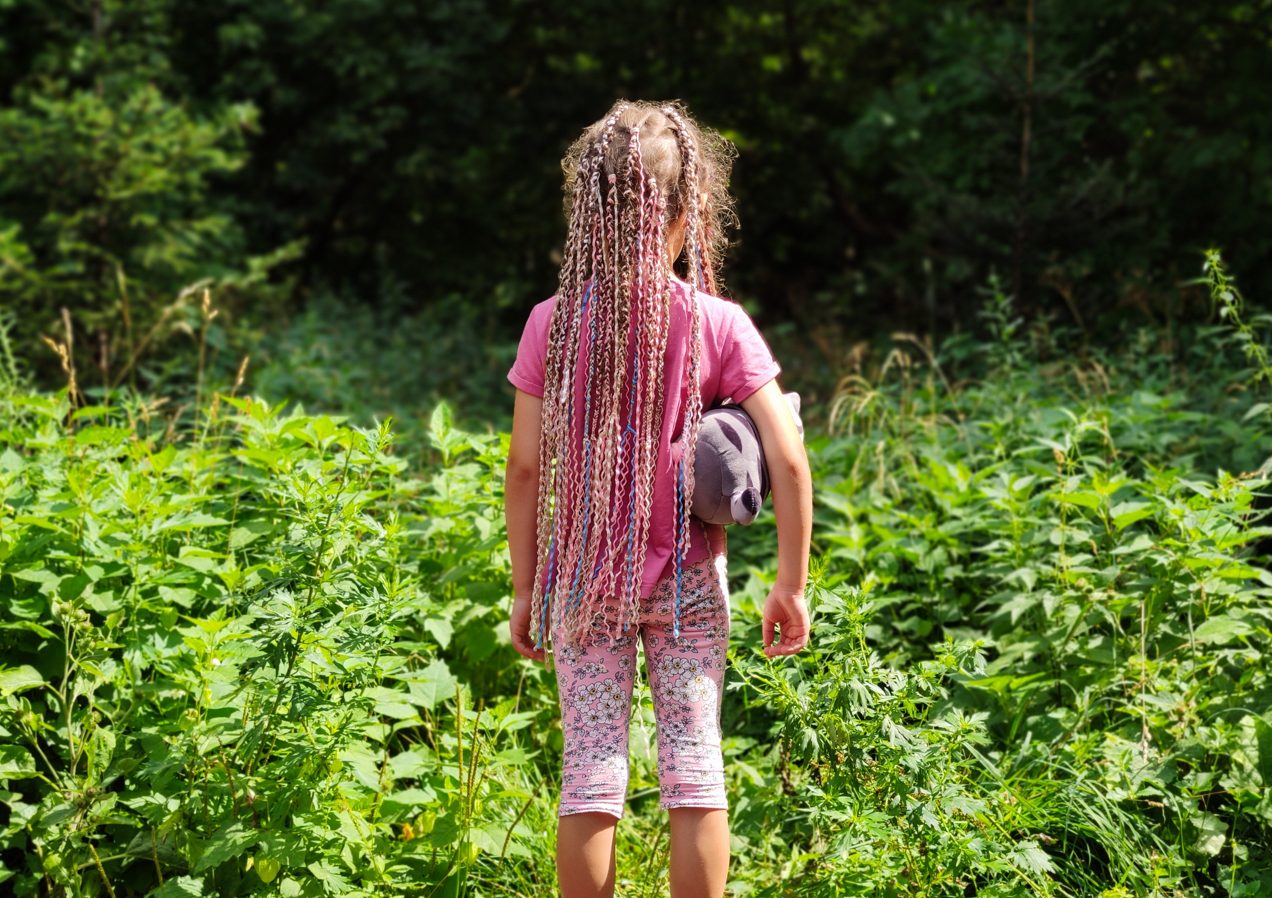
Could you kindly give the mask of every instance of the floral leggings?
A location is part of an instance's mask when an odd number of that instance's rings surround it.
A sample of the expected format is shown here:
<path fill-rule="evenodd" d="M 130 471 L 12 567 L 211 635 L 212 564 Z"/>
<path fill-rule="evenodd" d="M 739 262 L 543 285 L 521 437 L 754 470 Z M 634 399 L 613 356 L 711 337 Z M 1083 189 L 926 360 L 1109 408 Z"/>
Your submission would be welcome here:
<path fill-rule="evenodd" d="M 564 751 L 560 815 L 601 810 L 622 819 L 628 783 L 628 740 L 637 651 L 636 634 L 642 632 L 647 671 L 653 697 L 662 810 L 680 807 L 728 808 L 725 790 L 720 717 L 730 617 L 724 554 L 683 567 L 679 639 L 673 636 L 675 578 L 664 578 L 649 597 L 642 599 L 639 618 L 618 640 L 600 633 L 588 644 L 557 647 L 554 651 L 564 734 Z"/>

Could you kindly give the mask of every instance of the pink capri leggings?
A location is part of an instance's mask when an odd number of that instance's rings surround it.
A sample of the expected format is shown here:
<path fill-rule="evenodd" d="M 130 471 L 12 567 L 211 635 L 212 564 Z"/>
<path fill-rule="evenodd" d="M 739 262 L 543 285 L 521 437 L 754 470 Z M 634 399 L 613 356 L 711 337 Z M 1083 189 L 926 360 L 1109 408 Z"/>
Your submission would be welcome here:
<path fill-rule="evenodd" d="M 586 645 L 559 646 L 554 650 L 564 738 L 564 754 L 559 815 L 601 811 L 622 819 L 628 783 L 628 741 L 637 650 L 636 633 L 642 634 L 655 715 L 658 767 L 662 809 L 691 807 L 727 809 L 720 718 L 730 619 L 724 554 L 683 568 L 679 639 L 673 636 L 674 577 L 661 580 L 652 595 L 642 600 L 639 619 L 618 640 L 599 633 Z"/>

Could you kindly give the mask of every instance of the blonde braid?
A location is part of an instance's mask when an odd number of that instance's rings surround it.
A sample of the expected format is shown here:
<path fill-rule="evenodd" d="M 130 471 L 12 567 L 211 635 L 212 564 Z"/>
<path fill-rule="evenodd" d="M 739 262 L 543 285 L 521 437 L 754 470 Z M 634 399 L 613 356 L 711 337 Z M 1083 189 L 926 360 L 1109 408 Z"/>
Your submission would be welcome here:
<path fill-rule="evenodd" d="M 579 173 L 573 183 L 573 204 L 557 302 L 551 319 L 545 363 L 545 398 L 540 448 L 540 483 L 537 510 L 538 563 L 531 603 L 531 619 L 538 621 L 537 647 L 542 647 L 558 605 L 554 600 L 560 592 L 558 546 L 569 543 L 569 515 L 563 528 L 558 510 L 572 492 L 569 465 L 573 461 L 571 423 L 573 400 L 573 369 L 580 340 L 582 309 L 578 302 L 584 294 L 589 259 L 596 253 L 593 203 L 597 190 L 597 177 L 605 152 L 598 143 L 594 151 L 580 158 Z M 617 111 L 610 120 L 617 121 Z"/>
<path fill-rule="evenodd" d="M 689 298 L 691 326 L 688 377 L 690 386 L 684 414 L 677 486 L 676 580 L 674 637 L 679 637 L 679 606 L 682 566 L 690 544 L 689 525 L 695 481 L 693 464 L 702 412 L 702 401 L 700 385 L 701 353 L 701 311 L 696 292 L 707 289 L 710 266 L 704 266 L 702 252 L 708 245 L 704 235 L 697 147 L 692 131 L 678 110 L 671 106 L 666 106 L 661 110 L 673 124 L 679 135 L 686 193 L 684 200 L 686 210 L 685 241 L 692 289 Z"/>

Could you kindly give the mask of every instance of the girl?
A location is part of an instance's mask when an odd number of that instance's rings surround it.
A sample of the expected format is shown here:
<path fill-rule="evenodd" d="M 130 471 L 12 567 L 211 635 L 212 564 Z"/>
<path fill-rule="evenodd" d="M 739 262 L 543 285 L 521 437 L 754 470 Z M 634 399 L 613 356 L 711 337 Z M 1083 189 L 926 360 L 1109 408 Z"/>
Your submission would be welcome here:
<path fill-rule="evenodd" d="M 642 641 L 655 709 L 661 805 L 671 817 L 671 893 L 674 898 L 723 895 L 730 857 L 721 743 L 720 708 L 730 625 L 724 531 L 690 516 L 694 455 L 701 411 L 723 401 L 739 402 L 756 423 L 766 455 L 778 532 L 778 572 L 763 610 L 763 652 L 770 657 L 798 652 L 808 643 L 809 619 L 804 599 L 811 525 L 811 490 L 807 459 L 791 413 L 775 380 L 780 368 L 743 308 L 716 295 L 732 146 L 718 134 L 698 126 L 680 104 L 619 101 L 575 141 L 564 159 L 568 233 L 557 294 L 532 308 L 509 379 L 517 387 L 504 502 L 515 595 L 509 625 L 516 651 L 538 661 L 554 653 L 565 743 L 556 859 L 563 896 L 613 896 L 615 823 L 623 814 L 628 777 L 628 733 L 638 634 Z M 674 272 L 682 257 L 687 281 Z"/>

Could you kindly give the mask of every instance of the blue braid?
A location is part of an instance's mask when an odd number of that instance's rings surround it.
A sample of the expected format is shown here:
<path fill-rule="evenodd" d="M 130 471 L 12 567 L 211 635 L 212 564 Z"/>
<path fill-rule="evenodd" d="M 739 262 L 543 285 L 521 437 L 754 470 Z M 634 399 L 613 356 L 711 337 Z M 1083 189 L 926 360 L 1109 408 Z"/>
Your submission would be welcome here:
<path fill-rule="evenodd" d="M 580 552 L 572 580 L 568 602 L 570 608 L 577 607 L 581 600 L 581 594 L 578 590 L 578 583 L 584 554 Z M 581 541 L 586 548 L 590 525 L 590 509 L 591 490 L 586 490 L 584 497 L 583 517 Z M 584 466 L 582 481 L 585 485 L 590 483 L 590 474 L 592 463 L 592 441 L 584 436 Z M 589 335 L 588 340 L 589 360 L 589 369 L 594 362 L 594 351 L 596 335 L 595 316 L 589 318 Z M 583 420 L 584 433 L 590 417 L 591 399 L 591 385 L 589 377 L 585 384 L 585 402 Z M 588 296 L 591 287 L 584 299 L 583 310 L 586 313 Z"/>
<path fill-rule="evenodd" d="M 545 598 L 551 596 L 555 572 L 555 561 L 557 537 L 557 519 L 554 515 L 548 562 L 548 575 L 545 590 Z M 541 619 L 539 624 L 536 648 L 543 648 L 543 639 L 546 629 L 549 601 L 544 601 L 541 611 Z"/>
<path fill-rule="evenodd" d="M 581 594 L 578 590 L 578 585 L 583 559 L 582 553 L 580 553 L 572 579 L 568 607 L 577 607 L 581 600 Z M 584 512 L 581 538 L 585 546 L 590 524 L 590 493 L 584 496 Z M 583 473 L 584 483 L 590 478 L 591 463 L 592 459 L 591 454 L 592 445 L 590 439 L 585 439 L 585 465 Z"/>

